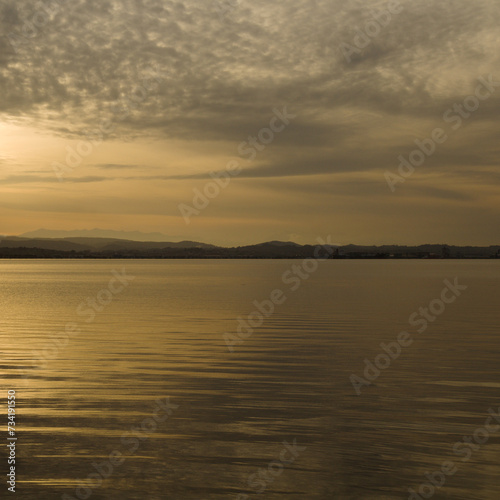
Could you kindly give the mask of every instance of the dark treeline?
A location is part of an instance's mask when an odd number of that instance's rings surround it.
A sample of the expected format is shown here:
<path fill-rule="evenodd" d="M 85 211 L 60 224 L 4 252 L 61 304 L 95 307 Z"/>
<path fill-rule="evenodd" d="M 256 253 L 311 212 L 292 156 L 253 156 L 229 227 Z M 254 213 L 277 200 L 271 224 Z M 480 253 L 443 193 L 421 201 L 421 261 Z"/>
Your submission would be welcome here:
<path fill-rule="evenodd" d="M 279 245 L 270 243 L 266 244 L 230 248 L 218 247 L 201 248 L 197 247 L 189 248 L 173 248 L 169 247 L 159 248 L 126 249 L 112 250 L 108 249 L 96 250 L 66 250 L 29 247 L 0 247 L 0 258 L 33 259 L 302 259 L 315 257 L 317 247 L 310 245 L 283 244 Z M 329 252 L 325 251 L 319 254 L 334 259 L 433 259 L 450 258 L 455 259 L 488 258 L 500 258 L 500 246 L 484 247 L 453 247 L 434 245 L 424 245 L 416 247 L 389 246 L 373 247 L 366 247 L 350 245 L 341 247 L 329 247 Z"/>

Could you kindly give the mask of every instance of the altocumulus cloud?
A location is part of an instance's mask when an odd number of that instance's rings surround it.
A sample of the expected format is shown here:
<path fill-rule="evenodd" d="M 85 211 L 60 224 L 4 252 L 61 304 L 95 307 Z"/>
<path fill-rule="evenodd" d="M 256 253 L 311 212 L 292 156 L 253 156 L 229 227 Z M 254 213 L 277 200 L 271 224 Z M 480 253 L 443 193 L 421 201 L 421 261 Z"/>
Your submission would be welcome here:
<path fill-rule="evenodd" d="M 303 143 L 315 142 L 318 149 L 336 143 L 337 149 L 329 152 L 333 163 L 346 150 L 351 136 L 369 132 L 370 119 L 363 130 L 363 112 L 378 114 L 382 126 L 390 133 L 391 116 L 396 113 L 416 120 L 436 118 L 436 109 L 446 109 L 446 104 L 467 94 L 476 77 L 494 70 L 498 62 L 496 30 L 500 20 L 499 6 L 494 0 L 402 1 L 403 10 L 350 65 L 339 50 L 340 43 L 350 43 L 359 27 L 389 3 L 382 1 L 327 1 L 299 0 L 292 2 L 241 1 L 233 6 L 229 21 L 222 22 L 215 2 L 156 0 L 75 0 L 71 2 L 59 1 L 60 5 L 32 39 L 24 36 L 26 23 L 41 9 L 28 0 L 6 1 L 1 10 L 0 113 L 36 123 L 40 119 L 57 131 L 82 132 L 103 118 L 112 118 L 115 104 L 129 95 L 154 70 L 165 78 L 159 89 L 126 118 L 123 129 L 160 137 L 238 141 L 262 126 L 272 107 L 286 103 L 299 116 Z M 489 103 L 483 114 L 499 111 L 498 98 Z M 357 120 L 350 121 L 345 114 L 357 110 Z M 45 0 L 41 3 L 50 8 L 57 0 Z M 367 162 L 366 169 L 382 166 Z"/>

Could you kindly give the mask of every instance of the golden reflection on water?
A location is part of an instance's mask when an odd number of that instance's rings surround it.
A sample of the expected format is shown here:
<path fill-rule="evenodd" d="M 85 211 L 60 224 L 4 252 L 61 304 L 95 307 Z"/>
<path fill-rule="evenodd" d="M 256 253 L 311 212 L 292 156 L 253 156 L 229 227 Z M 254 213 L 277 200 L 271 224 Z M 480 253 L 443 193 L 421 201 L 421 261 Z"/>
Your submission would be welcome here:
<path fill-rule="evenodd" d="M 409 486 L 415 488 L 445 460 L 459 461 L 452 446 L 484 423 L 490 408 L 500 408 L 500 375 L 496 304 L 499 288 L 499 262 L 329 261 L 293 294 L 280 279 L 289 261 L 1 261 L 2 347 L 0 387 L 18 391 L 18 499 L 58 499 L 64 494 L 75 496 L 75 488 L 115 449 L 127 459 L 90 495 L 94 499 L 237 499 L 239 493 L 269 499 L 407 499 Z M 470 288 L 397 359 L 360 397 L 356 396 L 348 377 L 362 373 L 365 359 L 373 360 L 380 351 L 379 343 L 393 341 L 400 330 L 409 329 L 408 316 L 440 294 L 443 279 L 457 276 Z M 491 437 L 432 498 L 499 499 L 498 464 L 500 458 L 500 434 Z M 231 354 L 222 335 L 236 330 L 238 318 L 254 311 L 253 300 L 262 301 L 277 287 L 286 291 L 287 301 Z M 87 324 L 76 308 L 106 287 L 112 271 L 124 269 L 136 278 Z M 267 486 L 262 496 L 249 486 L 248 478 L 279 457 L 284 441 L 292 442 L 308 448 Z M 43 364 L 35 358 L 68 323 L 77 323 L 81 330 Z M 168 397 L 179 407 L 151 432 L 144 434 L 140 425 L 152 418 L 156 399 Z M 135 431 L 139 445 L 136 450 L 122 436 Z"/>

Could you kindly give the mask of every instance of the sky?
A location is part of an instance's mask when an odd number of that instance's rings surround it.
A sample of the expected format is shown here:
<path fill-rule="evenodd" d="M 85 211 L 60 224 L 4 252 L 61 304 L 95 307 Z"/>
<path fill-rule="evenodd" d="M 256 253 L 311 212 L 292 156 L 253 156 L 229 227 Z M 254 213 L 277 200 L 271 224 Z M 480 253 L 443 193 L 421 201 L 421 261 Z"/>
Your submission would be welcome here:
<path fill-rule="evenodd" d="M 242 245 L 271 240 L 290 240 L 307 244 L 330 235 L 333 244 L 406 244 L 443 243 L 462 245 L 500 244 L 500 147 L 498 121 L 500 106 L 500 4 L 495 0 L 273 0 L 184 0 L 41 0 L 3 0 L 0 5 L 0 234 L 14 235 L 42 228 L 65 230 L 97 228 L 164 233 L 168 241 L 193 240 L 222 245 Z"/>

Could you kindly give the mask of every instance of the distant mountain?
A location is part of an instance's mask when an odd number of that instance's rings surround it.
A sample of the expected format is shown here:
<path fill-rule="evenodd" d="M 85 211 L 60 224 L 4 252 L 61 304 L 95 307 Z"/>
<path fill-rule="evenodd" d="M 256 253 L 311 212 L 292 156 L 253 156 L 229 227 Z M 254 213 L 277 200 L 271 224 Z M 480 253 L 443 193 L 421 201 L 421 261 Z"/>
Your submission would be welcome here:
<path fill-rule="evenodd" d="M 91 244 L 96 248 L 103 251 L 143 250 L 155 249 L 172 248 L 186 249 L 197 248 L 205 249 L 216 248 L 214 245 L 191 241 L 171 242 L 139 241 L 102 239 L 99 242 L 99 239 L 77 238 L 69 238 L 68 240 L 79 243 L 87 244 Z"/>
<path fill-rule="evenodd" d="M 90 238 L 84 237 L 62 238 L 36 238 L 14 237 L 8 237 L 4 238 L 0 238 L 0 248 L 36 248 L 46 250 L 71 251 L 81 252 L 85 251 L 98 252 L 148 251 L 168 248 L 187 249 L 209 249 L 217 247 L 213 245 L 190 241 L 175 242 L 135 241 L 110 238 Z"/>
<path fill-rule="evenodd" d="M 168 236 L 158 232 L 150 233 L 146 233 L 138 231 L 123 231 L 107 230 L 95 228 L 91 230 L 70 230 L 72 231 L 41 229 L 19 235 L 25 238 L 77 238 L 81 237 L 90 238 L 102 238 L 128 240 L 141 241 L 163 242 L 168 240 Z"/>
<path fill-rule="evenodd" d="M 51 240 L 11 238 L 9 238 L 0 240 L 0 248 L 21 248 L 38 249 L 60 251 L 68 251 L 66 252 L 74 251 L 76 252 L 92 250 L 92 247 L 68 241 L 55 239 Z"/>
<path fill-rule="evenodd" d="M 237 259 L 294 259 L 317 258 L 317 247 L 313 245 L 301 245 L 291 242 L 272 241 L 258 244 L 228 248 L 192 241 L 171 242 L 165 241 L 141 241 L 116 238 L 80 237 L 48 238 L 36 237 L 9 237 L 0 237 L 0 258 L 169 258 L 182 259 L 188 258 Z M 359 245 L 329 246 L 332 259 L 371 259 L 400 258 L 421 259 L 452 258 L 500 258 L 500 246 L 476 247 L 466 246 L 462 247 L 439 244 L 427 244 L 416 246 L 400 246 L 396 245 L 366 246 Z M 72 231 L 64 232 L 41 230 L 35 234 L 46 233 L 68 234 Z M 91 233 L 95 230 L 83 232 Z"/>
<path fill-rule="evenodd" d="M 265 242 L 254 246 L 260 246 L 258 245 L 264 246 L 264 245 L 269 246 L 288 247 L 286 246 L 299 247 L 303 245 L 296 244 L 298 243 L 288 241 L 288 242 L 277 241 L 273 241 Z"/>
<path fill-rule="evenodd" d="M 147 242 L 102 238 L 86 238 L 82 237 L 54 239 L 30 238 L 0 238 L 0 258 L 175 258 L 179 259 L 192 258 L 226 258 L 255 259 L 278 258 L 308 258 L 314 256 L 315 247 L 310 245 L 298 245 L 294 243 L 275 244 L 275 242 L 231 248 L 218 247 L 198 242 L 186 241 L 176 243 L 170 242 Z"/>

